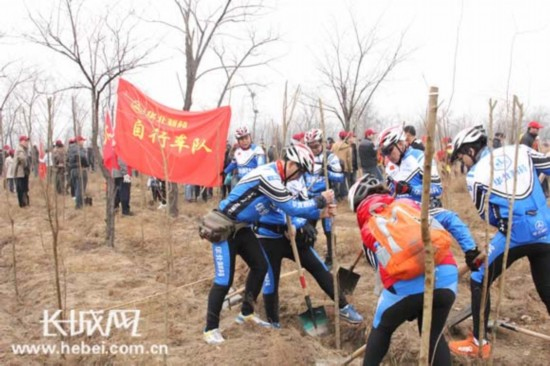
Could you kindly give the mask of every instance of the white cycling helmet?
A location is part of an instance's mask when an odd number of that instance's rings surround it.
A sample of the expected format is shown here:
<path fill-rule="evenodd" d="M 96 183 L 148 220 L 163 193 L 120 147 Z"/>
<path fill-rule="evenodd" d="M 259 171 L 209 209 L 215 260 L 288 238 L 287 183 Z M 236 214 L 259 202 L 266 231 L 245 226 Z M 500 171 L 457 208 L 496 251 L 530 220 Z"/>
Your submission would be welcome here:
<path fill-rule="evenodd" d="M 462 130 L 457 134 L 453 140 L 452 145 L 453 151 L 451 157 L 451 163 L 455 161 L 458 157 L 458 153 L 463 153 L 463 147 L 468 144 L 474 144 L 479 143 L 481 147 L 487 143 L 487 135 L 482 125 L 476 125 L 478 126 L 469 127 Z"/>
<path fill-rule="evenodd" d="M 284 160 L 292 161 L 296 163 L 303 170 L 311 174 L 313 173 L 314 165 L 314 156 L 310 148 L 303 144 L 299 143 L 296 143 L 289 146 L 285 149 Z"/>
<path fill-rule="evenodd" d="M 314 128 L 307 132 L 306 133 L 304 139 L 305 143 L 307 144 L 318 141 L 318 142 L 322 142 L 323 138 L 323 134 L 322 130 Z"/>
<path fill-rule="evenodd" d="M 383 154 L 385 150 L 387 151 L 391 146 L 395 145 L 400 141 L 406 141 L 406 136 L 403 130 L 400 126 L 397 126 L 388 128 L 380 133 L 378 141 L 379 148 Z"/>
<path fill-rule="evenodd" d="M 237 128 L 235 132 L 235 138 L 238 139 L 242 138 L 246 136 L 250 135 L 250 132 L 246 126 L 242 126 L 238 128 Z"/>

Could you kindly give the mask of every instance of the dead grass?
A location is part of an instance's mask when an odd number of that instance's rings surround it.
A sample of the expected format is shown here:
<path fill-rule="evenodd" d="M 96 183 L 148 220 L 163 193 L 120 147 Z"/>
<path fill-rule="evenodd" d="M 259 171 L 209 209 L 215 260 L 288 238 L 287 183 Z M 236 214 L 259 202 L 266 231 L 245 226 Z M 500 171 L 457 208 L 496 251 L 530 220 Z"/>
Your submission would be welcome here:
<path fill-rule="evenodd" d="M 89 192 L 93 197 L 94 206 L 76 213 L 71 198 L 59 201 L 63 205 L 59 248 L 62 258 L 62 286 L 65 290 L 66 309 L 99 310 L 113 308 L 141 310 L 140 339 L 131 338 L 124 332 L 116 333 L 106 340 L 97 336 L 72 338 L 70 342 L 78 344 L 82 341 L 92 343 L 165 344 L 164 327 L 166 264 L 166 240 L 173 239 L 173 268 L 168 306 L 169 322 L 168 335 L 169 365 L 297 365 L 334 364 L 363 344 L 365 331 L 369 330 L 377 299 L 373 293 L 374 275 L 364 260 L 354 270 L 362 276 L 354 295 L 350 299 L 366 319 L 365 325 L 354 327 L 342 323 L 342 352 L 334 351 L 334 337 L 314 338 L 303 336 L 296 314 L 305 311 L 305 306 L 295 277 L 282 280 L 280 293 L 283 330 L 277 331 L 256 329 L 236 325 L 233 321 L 240 308 L 223 310 L 221 326 L 228 342 L 219 347 L 208 346 L 202 341 L 201 334 L 204 324 L 206 300 L 213 273 L 211 246 L 198 238 L 196 225 L 201 215 L 215 206 L 214 202 L 189 204 L 180 200 L 180 217 L 174 220 L 145 201 L 140 181 L 135 179 L 132 189 L 132 209 L 137 216 L 116 218 L 117 232 L 114 249 L 104 246 L 104 204 L 102 179 L 95 173 L 90 180 Z M 56 304 L 54 288 L 51 243 L 44 206 L 37 184 L 33 180 L 31 192 L 31 209 L 18 209 L 14 197 L 0 196 L 1 206 L 11 205 L 15 223 L 20 303 L 15 300 L 12 273 L 9 222 L 5 213 L 0 215 L 0 288 L 0 364 L 19 365 L 105 365 L 163 365 L 163 357 L 150 355 L 126 356 L 119 355 L 68 356 L 64 362 L 57 356 L 14 356 L 9 348 L 12 343 L 55 343 L 59 340 L 43 337 L 40 321 L 43 309 L 54 309 Z M 510 271 L 502 314 L 521 325 L 542 333 L 550 333 L 549 318 L 537 295 L 529 275 L 528 263 L 522 260 Z M 550 349 L 541 340 L 501 330 L 495 359 L 496 365 L 541 364 L 550 359 Z M 360 249 L 361 242 L 354 215 L 345 204 L 340 204 L 336 225 L 339 259 L 341 266 L 349 267 Z M 397 365 L 414 363 L 418 354 L 419 340 L 415 322 L 401 326 L 394 336 L 385 364 Z M 452 190 L 460 184 L 458 179 L 448 185 L 448 204 L 469 224 L 476 238 L 482 239 L 484 223 L 478 219 L 465 190 Z M 309 276 L 314 306 L 324 305 L 332 318 L 334 311 L 331 302 Z M 462 279 L 456 309 L 469 303 L 468 281 Z M 246 267 L 239 258 L 234 286 L 240 286 L 244 280 Z M 323 237 L 315 246 L 322 257 L 325 253 L 325 245 Z M 283 271 L 294 270 L 294 262 L 284 261 Z M 459 333 L 466 334 L 470 325 L 468 321 L 458 328 Z M 256 310 L 263 313 L 261 295 Z M 456 364 L 465 364 L 465 360 L 455 359 Z"/>

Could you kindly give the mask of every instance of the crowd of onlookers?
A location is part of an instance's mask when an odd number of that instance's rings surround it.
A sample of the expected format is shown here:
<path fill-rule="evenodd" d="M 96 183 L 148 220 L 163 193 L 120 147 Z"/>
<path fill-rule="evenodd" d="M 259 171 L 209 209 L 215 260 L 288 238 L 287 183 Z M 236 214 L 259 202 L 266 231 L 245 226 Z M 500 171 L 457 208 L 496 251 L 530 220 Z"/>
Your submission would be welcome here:
<path fill-rule="evenodd" d="M 62 141 L 58 140 L 42 154 L 36 145 L 30 146 L 28 136 L 20 136 L 18 145 L 14 148 L 7 145 L 3 146 L 0 155 L 0 170 L 2 174 L 4 189 L 17 195 L 19 207 L 26 207 L 31 203 L 28 195 L 30 175 L 39 176 L 39 165 L 44 164 L 47 169 L 47 182 L 54 185 L 56 193 L 61 195 L 70 194 L 75 201 L 75 209 L 81 209 L 87 200 L 86 191 L 89 171 L 95 171 L 96 166 L 92 147 L 84 148 L 85 137 L 79 136 L 69 139 L 67 148 Z M 381 179 L 384 161 L 376 146 L 375 137 L 378 133 L 372 128 L 367 128 L 360 139 L 351 131 L 339 131 L 337 141 L 330 137 L 326 139 L 327 150 L 338 156 L 345 178 L 344 183 L 333 186 L 337 200 L 345 199 L 349 187 L 355 183 L 359 169 L 363 174 L 369 173 Z M 139 173 L 128 166 L 118 157 L 118 168 L 111 170 L 115 183 L 115 209 L 122 205 L 122 214 L 131 216 L 130 203 L 131 178 Z M 547 144 L 540 143 L 538 132 L 544 126 L 536 121 L 531 121 L 520 138 L 521 143 L 542 152 L 547 152 Z M 150 191 L 153 202 L 159 204 L 158 209 L 164 209 L 167 203 L 166 190 L 166 182 L 160 178 L 150 177 L 147 181 L 147 187 Z M 435 159 L 438 161 L 441 175 L 448 175 L 451 171 L 450 157 L 452 153 L 451 138 L 443 137 L 440 144 L 441 148 L 436 151 Z M 200 199 L 206 201 L 213 196 L 213 189 L 194 185 L 184 185 L 183 195 L 186 202 L 195 202 Z M 258 153 L 264 155 L 265 163 L 275 161 L 281 154 L 282 147 L 272 143 L 268 148 L 262 140 L 257 146 Z M 222 173 L 223 181 L 221 188 L 221 197 L 226 197 L 238 180 L 236 169 Z M 416 128 L 410 124 L 403 128 L 408 144 L 416 149 L 424 150 L 424 142 L 416 136 Z M 224 159 L 224 168 L 230 167 L 236 150 L 240 147 L 238 143 L 231 144 L 227 141 Z M 507 143 L 505 133 L 497 132 L 493 139 L 494 149 Z M 304 131 L 292 135 L 292 140 L 296 142 L 304 142 Z M 548 185 L 545 179 L 543 186 L 548 195 Z"/>

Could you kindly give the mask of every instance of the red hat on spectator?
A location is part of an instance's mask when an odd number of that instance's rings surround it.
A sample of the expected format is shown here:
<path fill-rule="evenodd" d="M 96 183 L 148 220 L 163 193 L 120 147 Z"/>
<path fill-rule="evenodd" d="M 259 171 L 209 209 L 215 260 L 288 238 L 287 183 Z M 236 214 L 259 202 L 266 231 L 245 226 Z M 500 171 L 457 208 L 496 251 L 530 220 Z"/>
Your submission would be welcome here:
<path fill-rule="evenodd" d="M 19 141 L 21 142 L 25 141 L 29 141 L 30 140 L 28 136 L 24 135 L 23 135 L 19 137 Z"/>
<path fill-rule="evenodd" d="M 86 140 L 85 138 L 81 136 L 77 136 L 75 139 L 75 141 L 79 142 L 82 141 L 86 141 Z"/>
<path fill-rule="evenodd" d="M 346 139 L 344 138 L 348 137 L 348 132 L 344 130 L 343 130 L 339 132 L 339 137 L 342 139 Z"/>
<path fill-rule="evenodd" d="M 295 134 L 292 136 L 292 140 L 293 139 L 297 141 L 301 141 L 305 136 L 305 132 L 300 132 Z"/>
<path fill-rule="evenodd" d="M 75 143 L 76 141 L 76 139 L 74 138 L 70 138 L 69 140 L 69 144 Z"/>
<path fill-rule="evenodd" d="M 15 154 L 15 150 L 10 148 L 9 151 L 9 155 L 13 156 Z"/>
<path fill-rule="evenodd" d="M 529 121 L 528 128 L 535 128 L 540 129 L 544 127 L 544 126 L 537 121 L 531 121 L 530 123 Z"/>
<path fill-rule="evenodd" d="M 57 140 L 55 143 L 55 146 L 59 147 L 63 147 L 63 142 L 61 140 Z"/>
<path fill-rule="evenodd" d="M 5 145 L 3 148 L 4 151 L 8 151 L 12 148 L 8 145 Z"/>
<path fill-rule="evenodd" d="M 370 128 L 369 128 L 365 130 L 364 134 L 365 138 L 366 138 L 377 133 L 374 129 Z"/>

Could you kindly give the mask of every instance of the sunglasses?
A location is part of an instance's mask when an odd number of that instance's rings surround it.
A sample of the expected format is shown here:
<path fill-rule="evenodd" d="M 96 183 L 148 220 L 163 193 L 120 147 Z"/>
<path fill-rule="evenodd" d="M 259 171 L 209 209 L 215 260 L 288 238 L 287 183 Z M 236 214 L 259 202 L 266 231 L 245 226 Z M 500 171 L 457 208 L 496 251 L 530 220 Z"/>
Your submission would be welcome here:
<path fill-rule="evenodd" d="M 381 154 L 384 156 L 389 156 L 393 150 L 393 148 L 396 146 L 394 145 L 393 144 L 386 147 L 381 150 Z"/>

